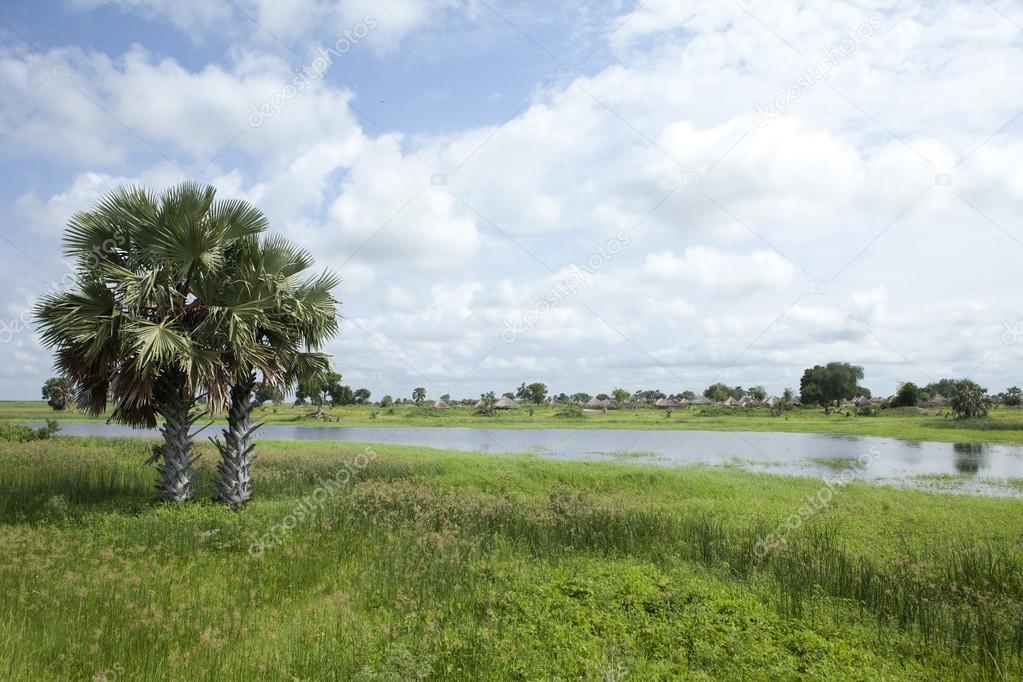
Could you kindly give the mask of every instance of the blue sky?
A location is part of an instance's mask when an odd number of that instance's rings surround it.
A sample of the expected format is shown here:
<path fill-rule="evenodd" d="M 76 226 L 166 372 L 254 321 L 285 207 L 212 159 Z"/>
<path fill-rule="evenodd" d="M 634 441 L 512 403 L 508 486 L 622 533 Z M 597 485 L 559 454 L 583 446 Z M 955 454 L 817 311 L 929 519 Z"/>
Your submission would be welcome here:
<path fill-rule="evenodd" d="M 1018 382 L 1023 315 L 1013 295 L 1023 240 L 1018 221 L 1023 100 L 1018 87 L 1023 11 L 1006 2 L 822 2 L 810 6 L 764 2 L 499 2 L 492 0 L 182 1 L 70 0 L 0 6 L 0 163 L 3 169 L 0 256 L 0 399 L 35 397 L 49 371 L 49 356 L 24 321 L 35 296 L 61 283 L 60 232 L 68 217 L 122 182 L 162 187 L 189 175 L 261 206 L 277 230 L 306 245 L 323 265 L 341 272 L 344 331 L 330 349 L 347 382 L 402 397 L 421 384 L 433 395 L 471 396 L 539 380 L 560 391 L 658 388 L 672 393 L 716 382 L 767 386 L 773 393 L 797 384 L 803 367 L 838 359 L 865 365 L 867 385 L 884 394 L 906 379 L 923 383 L 945 376 L 971 376 L 995 391 Z M 347 34 L 350 49 L 320 72 L 315 57 Z M 321 74 L 292 97 L 281 94 L 298 72 Z M 281 107 L 254 126 L 252 112 L 277 97 Z"/>

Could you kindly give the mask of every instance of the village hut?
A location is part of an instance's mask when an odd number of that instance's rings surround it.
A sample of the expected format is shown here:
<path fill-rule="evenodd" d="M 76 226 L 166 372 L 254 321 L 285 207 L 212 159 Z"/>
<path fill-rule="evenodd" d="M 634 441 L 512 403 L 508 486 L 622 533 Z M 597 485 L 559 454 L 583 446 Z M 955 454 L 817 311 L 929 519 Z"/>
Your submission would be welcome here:
<path fill-rule="evenodd" d="M 609 409 L 613 407 L 613 403 L 607 399 L 601 399 L 597 397 L 593 397 L 584 405 L 588 409 Z"/>
<path fill-rule="evenodd" d="M 443 400 L 438 400 L 432 405 L 436 409 L 440 409 L 445 410 L 450 408 L 449 404 Z"/>
<path fill-rule="evenodd" d="M 770 396 L 762 403 L 769 408 L 773 408 L 777 406 L 779 402 L 778 398 L 774 396 Z"/>
<path fill-rule="evenodd" d="M 485 401 L 481 399 L 474 405 L 474 409 L 484 409 L 486 406 Z"/>
<path fill-rule="evenodd" d="M 729 397 L 729 398 L 720 404 L 731 407 L 735 407 L 740 405 L 741 403 L 733 397 Z"/>
<path fill-rule="evenodd" d="M 655 407 L 663 409 L 672 409 L 680 407 L 680 403 L 672 398 L 671 397 L 658 399 L 655 403 Z"/>
<path fill-rule="evenodd" d="M 494 405 L 495 409 L 500 409 L 504 410 L 511 409 L 518 409 L 519 405 L 516 401 L 508 396 L 503 396 L 496 401 Z"/>
<path fill-rule="evenodd" d="M 860 407 L 868 406 L 871 404 L 871 400 L 865 396 L 861 395 L 854 400 L 853 403 L 855 406 Z"/>
<path fill-rule="evenodd" d="M 711 405 L 712 401 L 704 396 L 698 395 L 689 401 L 689 404 L 694 405 Z"/>
<path fill-rule="evenodd" d="M 947 405 L 948 401 L 944 396 L 939 393 L 935 393 L 934 395 L 930 397 L 927 401 L 921 403 L 921 406 L 926 407 L 939 407 Z"/>

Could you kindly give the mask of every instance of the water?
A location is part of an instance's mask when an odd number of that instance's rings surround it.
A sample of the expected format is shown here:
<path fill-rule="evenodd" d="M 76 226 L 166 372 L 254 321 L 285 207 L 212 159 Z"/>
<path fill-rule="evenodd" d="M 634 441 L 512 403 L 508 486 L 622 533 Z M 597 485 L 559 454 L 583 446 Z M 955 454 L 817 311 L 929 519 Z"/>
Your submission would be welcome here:
<path fill-rule="evenodd" d="M 972 443 L 965 444 L 907 441 L 889 438 L 793 433 L 701 431 L 692 430 L 520 429 L 331 427 L 265 425 L 258 433 L 263 440 L 324 440 L 421 446 L 433 448 L 501 454 L 532 454 L 555 459 L 597 461 L 624 461 L 665 466 L 693 465 L 732 465 L 753 471 L 834 479 L 844 475 L 877 482 L 992 494 L 1014 494 L 1019 492 L 1005 485 L 1008 478 L 1023 477 L 1023 447 Z M 96 423 L 62 423 L 60 434 L 78 436 L 156 436 L 158 432 L 134 430 L 125 426 Z M 219 427 L 213 425 L 201 435 L 219 433 Z"/>

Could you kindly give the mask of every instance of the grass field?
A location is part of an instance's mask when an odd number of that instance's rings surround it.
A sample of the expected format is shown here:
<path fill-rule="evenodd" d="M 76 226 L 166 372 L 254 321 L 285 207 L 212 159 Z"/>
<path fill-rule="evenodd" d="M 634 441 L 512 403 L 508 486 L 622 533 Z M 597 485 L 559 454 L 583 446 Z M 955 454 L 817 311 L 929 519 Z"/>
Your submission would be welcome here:
<path fill-rule="evenodd" d="M 664 411 L 653 409 L 631 409 L 584 412 L 580 418 L 558 416 L 559 408 L 536 407 L 531 417 L 527 407 L 499 413 L 492 417 L 477 415 L 474 409 L 457 407 L 444 411 L 404 405 L 388 409 L 365 406 L 328 407 L 327 413 L 341 425 L 392 427 L 559 428 L 678 429 L 804 432 L 883 436 L 917 440 L 959 442 L 1023 443 L 1023 408 L 995 407 L 986 419 L 959 421 L 952 419 L 947 410 L 907 408 L 882 411 L 878 416 L 858 416 L 853 409 L 824 414 L 819 408 L 801 408 L 788 411 L 777 417 L 771 416 L 768 410 L 718 407 L 674 410 L 669 418 Z M 48 419 L 87 421 L 91 418 L 71 410 L 56 413 L 41 401 L 0 401 L 0 419 L 42 422 Z M 312 417 L 314 408 L 288 406 L 270 407 L 256 410 L 257 419 L 269 423 L 294 424 L 315 426 L 326 424 Z"/>
<path fill-rule="evenodd" d="M 822 482 L 707 468 L 665 470 L 621 464 L 562 463 L 529 457 L 497 457 L 421 449 L 313 442 L 260 444 L 256 501 L 237 514 L 205 500 L 173 509 L 153 503 L 155 472 L 141 465 L 148 452 L 140 440 L 62 439 L 0 445 L 0 679 L 11 680 L 701 680 L 931 680 L 1020 679 L 1023 638 L 1023 501 L 921 493 L 852 483 L 833 491 L 829 504 L 820 505 Z M 757 539 L 774 534 L 788 541 L 764 554 Z M 211 474 L 212 451 L 204 449 L 203 475 Z"/>

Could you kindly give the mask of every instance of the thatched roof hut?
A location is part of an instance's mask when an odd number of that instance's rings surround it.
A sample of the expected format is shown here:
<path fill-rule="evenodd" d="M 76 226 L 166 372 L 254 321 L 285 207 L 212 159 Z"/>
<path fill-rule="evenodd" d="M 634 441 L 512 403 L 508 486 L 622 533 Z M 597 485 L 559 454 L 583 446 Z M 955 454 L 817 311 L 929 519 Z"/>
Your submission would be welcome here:
<path fill-rule="evenodd" d="M 613 403 L 607 399 L 600 399 L 596 397 L 592 397 L 584 406 L 588 409 L 608 409 L 613 407 Z"/>
<path fill-rule="evenodd" d="M 776 396 L 768 396 L 763 404 L 767 407 L 773 408 L 778 405 L 779 400 Z"/>
<path fill-rule="evenodd" d="M 931 398 L 921 404 L 921 406 L 926 407 L 938 407 L 947 405 L 948 401 L 944 396 L 939 393 L 935 393 Z"/>
<path fill-rule="evenodd" d="M 711 405 L 712 401 L 704 396 L 699 395 L 688 401 L 692 405 Z"/>
<path fill-rule="evenodd" d="M 865 406 L 869 406 L 871 404 L 871 400 L 865 396 L 862 395 L 853 400 L 853 404 L 859 407 Z"/>
<path fill-rule="evenodd" d="M 519 409 L 519 404 L 515 400 L 507 396 L 503 396 L 496 401 L 494 405 L 495 409 Z"/>
<path fill-rule="evenodd" d="M 729 397 L 728 399 L 722 402 L 722 405 L 733 407 L 740 405 L 740 402 L 733 397 Z"/>
<path fill-rule="evenodd" d="M 449 404 L 442 400 L 438 400 L 432 405 L 436 409 L 448 409 L 450 408 Z"/>
<path fill-rule="evenodd" d="M 659 399 L 654 403 L 655 407 L 663 409 L 668 409 L 680 407 L 680 403 L 672 398 L 668 397 Z"/>

